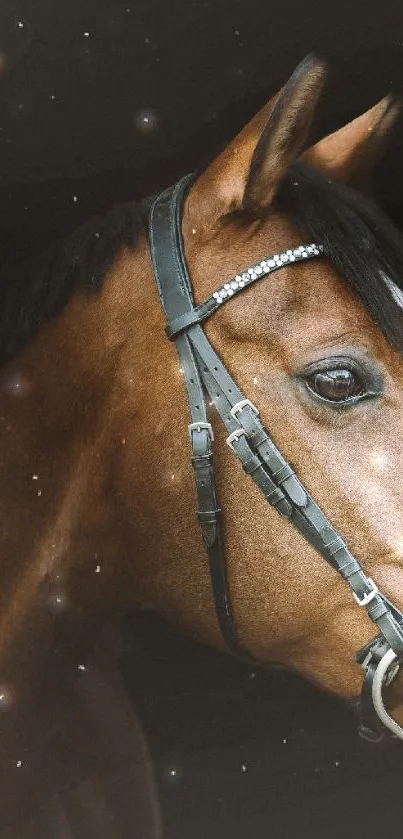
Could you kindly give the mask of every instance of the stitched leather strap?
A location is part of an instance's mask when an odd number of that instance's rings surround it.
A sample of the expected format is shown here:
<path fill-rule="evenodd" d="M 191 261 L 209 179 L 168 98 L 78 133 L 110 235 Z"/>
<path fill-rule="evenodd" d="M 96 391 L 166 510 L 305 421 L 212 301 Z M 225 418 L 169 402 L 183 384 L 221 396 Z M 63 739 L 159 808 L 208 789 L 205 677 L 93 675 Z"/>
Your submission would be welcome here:
<path fill-rule="evenodd" d="M 239 643 L 229 599 L 227 573 L 220 520 L 220 511 L 217 498 L 212 461 L 212 429 L 209 423 L 201 379 L 189 337 L 180 331 L 175 340 L 187 393 L 191 418 L 190 428 L 191 460 L 194 472 L 198 506 L 198 516 L 205 546 L 208 554 L 210 574 L 218 623 L 224 640 L 231 651 L 244 658 L 249 658 Z M 155 274 L 161 300 L 169 324 L 180 321 L 184 323 L 193 313 L 193 295 L 186 266 L 180 229 L 180 211 L 184 198 L 193 178 L 187 175 L 172 189 L 166 190 L 152 206 L 150 214 L 150 245 Z"/>
<path fill-rule="evenodd" d="M 239 644 L 228 593 L 228 584 L 212 462 L 212 428 L 208 421 L 204 388 L 228 431 L 228 443 L 239 459 L 245 472 L 255 481 L 271 505 L 290 521 L 348 583 L 358 604 L 364 608 L 381 633 L 356 659 L 366 668 L 362 700 L 369 718 L 369 692 L 384 651 L 393 650 L 399 663 L 403 661 L 403 614 L 378 589 L 349 550 L 346 544 L 278 449 L 260 420 L 258 410 L 242 393 L 205 335 L 201 323 L 236 293 L 285 264 L 323 255 L 323 247 L 313 243 L 266 258 L 224 285 L 199 306 L 194 306 L 192 289 L 184 255 L 181 231 L 181 206 L 194 176 L 188 176 L 156 199 L 150 212 L 150 245 L 155 274 L 161 299 L 168 320 L 167 333 L 175 341 L 187 390 L 191 419 L 189 426 L 198 503 L 198 514 L 204 540 L 208 552 L 211 578 L 219 625 L 226 643 L 233 652 L 249 658 Z"/>

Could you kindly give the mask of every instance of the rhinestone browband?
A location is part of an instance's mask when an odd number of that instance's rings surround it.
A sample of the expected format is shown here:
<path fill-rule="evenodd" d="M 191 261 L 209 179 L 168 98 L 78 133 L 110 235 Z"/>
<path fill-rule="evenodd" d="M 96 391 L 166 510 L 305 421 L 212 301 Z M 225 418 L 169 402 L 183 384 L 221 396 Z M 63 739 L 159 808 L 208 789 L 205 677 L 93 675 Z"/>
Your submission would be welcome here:
<path fill-rule="evenodd" d="M 168 324 L 166 331 L 171 341 L 182 332 L 189 328 L 192 324 L 201 323 L 211 316 L 224 302 L 249 285 L 290 263 L 296 263 L 305 260 L 319 257 L 325 254 L 325 246 L 314 243 L 303 245 L 274 254 L 261 260 L 222 285 L 218 290 L 213 293 L 203 302 L 187 313 L 180 316 Z"/>
<path fill-rule="evenodd" d="M 313 243 L 308 245 L 302 245 L 294 249 L 287 249 L 286 251 L 267 257 L 238 275 L 232 280 L 226 283 L 219 289 L 210 296 L 218 302 L 221 302 L 243 288 L 251 282 L 289 263 L 301 261 L 305 259 L 324 255 L 324 246 Z"/>

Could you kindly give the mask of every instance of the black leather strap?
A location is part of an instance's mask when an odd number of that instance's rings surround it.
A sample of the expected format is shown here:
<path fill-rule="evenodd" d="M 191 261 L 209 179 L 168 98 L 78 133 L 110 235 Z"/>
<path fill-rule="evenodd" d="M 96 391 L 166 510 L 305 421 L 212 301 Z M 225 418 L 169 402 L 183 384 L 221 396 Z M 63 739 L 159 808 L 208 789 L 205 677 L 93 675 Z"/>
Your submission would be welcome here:
<path fill-rule="evenodd" d="M 245 472 L 255 481 L 271 505 L 290 521 L 348 583 L 358 604 L 364 608 L 381 633 L 371 644 L 363 660 L 366 671 L 363 692 L 363 701 L 369 718 L 369 698 L 371 681 L 379 663 L 379 655 L 386 650 L 393 650 L 399 663 L 403 661 L 403 614 L 379 591 L 298 477 L 292 467 L 278 449 L 260 420 L 258 410 L 242 393 L 205 335 L 201 323 L 236 293 L 287 263 L 324 255 L 323 247 L 313 243 L 266 258 L 224 285 L 199 306 L 194 306 L 192 289 L 184 254 L 181 230 L 181 207 L 193 176 L 187 176 L 174 187 L 165 191 L 153 204 L 150 215 L 150 245 L 155 274 L 161 299 L 168 320 L 167 333 L 175 341 L 188 395 L 191 422 L 189 426 L 198 502 L 198 513 L 204 541 L 209 555 L 210 571 L 218 621 L 225 641 L 232 651 L 247 657 L 239 643 L 229 600 L 227 576 L 212 462 L 213 431 L 208 419 L 204 393 L 205 389 L 228 431 L 228 443 L 239 459 Z"/>
<path fill-rule="evenodd" d="M 239 643 L 229 599 L 227 573 L 220 520 L 220 510 L 217 499 L 212 460 L 212 430 L 208 417 L 201 379 L 189 337 L 180 330 L 175 340 L 188 397 L 191 419 L 189 427 L 192 452 L 191 460 L 194 472 L 198 506 L 198 516 L 204 541 L 207 551 L 216 612 L 221 633 L 230 650 L 243 658 L 249 658 Z M 166 190 L 153 204 L 150 214 L 150 242 L 153 264 L 161 301 L 169 323 L 181 322 L 185 324 L 187 318 L 193 318 L 193 296 L 186 265 L 180 229 L 180 212 L 183 200 L 192 181 L 192 176 L 187 176 L 172 189 Z"/>
<path fill-rule="evenodd" d="M 350 586 L 357 599 L 366 609 L 371 620 L 376 623 L 391 647 L 399 656 L 403 656 L 403 627 L 395 619 L 398 614 L 403 623 L 403 616 L 375 589 L 359 563 L 352 555 L 344 541 L 316 503 L 279 450 L 261 423 L 256 409 L 244 396 L 212 347 L 200 326 L 192 326 L 187 333 L 198 354 L 201 373 L 212 401 L 233 438 L 232 447 L 243 464 L 254 453 L 260 465 L 272 482 L 282 493 L 288 505 L 289 514 L 282 509 L 294 525 L 304 536 L 344 578 Z M 259 478 L 261 473 L 257 470 L 250 474 L 262 489 Z M 234 415 L 233 407 L 237 405 L 243 406 Z M 271 504 L 271 498 L 265 493 Z M 237 431 L 243 432 L 236 436 Z"/>

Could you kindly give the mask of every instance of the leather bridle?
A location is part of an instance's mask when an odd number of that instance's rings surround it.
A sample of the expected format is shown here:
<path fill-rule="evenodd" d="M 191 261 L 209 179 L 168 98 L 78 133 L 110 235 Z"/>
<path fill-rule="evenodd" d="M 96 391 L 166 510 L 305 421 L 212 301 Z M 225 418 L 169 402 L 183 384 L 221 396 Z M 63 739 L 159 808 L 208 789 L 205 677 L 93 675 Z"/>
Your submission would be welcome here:
<path fill-rule="evenodd" d="M 365 672 L 361 701 L 361 733 L 371 739 L 379 739 L 386 728 L 403 740 L 403 729 L 388 713 L 383 703 L 382 688 L 393 680 L 403 661 L 403 614 L 390 602 L 369 577 L 276 446 L 261 421 L 258 409 L 242 393 L 205 335 L 201 324 L 233 296 L 274 271 L 292 263 L 323 257 L 324 247 L 316 244 L 305 245 L 273 255 L 246 269 L 221 287 L 198 306 L 194 305 L 192 287 L 185 259 L 181 225 L 182 203 L 195 176 L 186 176 L 179 183 L 163 192 L 152 204 L 149 220 L 149 232 L 152 260 L 160 297 L 167 319 L 167 335 L 176 345 L 188 397 L 190 416 L 189 433 L 198 504 L 198 516 L 205 545 L 208 553 L 211 579 L 219 628 L 228 648 L 243 659 L 254 661 L 240 645 L 230 603 L 227 574 L 212 460 L 214 435 L 207 413 L 206 393 L 228 431 L 226 442 L 239 459 L 244 470 L 255 482 L 269 503 L 292 523 L 349 585 L 357 605 L 364 609 L 380 632 L 356 657 Z"/>

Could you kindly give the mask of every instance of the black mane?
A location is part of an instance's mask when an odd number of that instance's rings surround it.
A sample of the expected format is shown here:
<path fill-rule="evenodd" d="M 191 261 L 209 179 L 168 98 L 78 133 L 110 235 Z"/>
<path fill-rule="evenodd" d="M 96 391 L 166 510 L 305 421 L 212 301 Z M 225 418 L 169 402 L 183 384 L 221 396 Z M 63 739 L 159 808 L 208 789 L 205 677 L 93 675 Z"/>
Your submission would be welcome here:
<path fill-rule="evenodd" d="M 383 333 L 399 351 L 403 350 L 403 310 L 397 304 L 381 274 L 386 274 L 399 288 L 403 288 L 403 238 L 377 205 L 349 187 L 332 181 L 302 163 L 296 163 L 289 171 L 276 200 L 276 209 L 283 211 L 301 231 L 303 238 L 323 244 L 327 254 L 341 276 L 359 297 L 378 323 Z M 90 293 L 97 293 L 114 258 L 123 246 L 135 248 L 141 230 L 145 226 L 150 200 L 140 204 L 130 203 L 117 206 L 105 218 L 95 218 L 78 228 L 67 239 L 57 242 L 34 263 L 1 270 L 0 281 L 0 366 L 13 358 L 34 335 L 41 325 L 61 312 L 76 290 L 83 289 Z"/>
<path fill-rule="evenodd" d="M 291 167 L 280 189 L 276 202 L 276 208 L 285 214 L 301 232 L 304 238 L 324 245 L 326 253 L 340 275 L 361 300 L 377 322 L 382 332 L 399 351 L 403 351 L 403 310 L 397 303 L 382 277 L 383 273 L 401 289 L 403 288 L 403 237 L 388 218 L 374 202 L 359 192 L 339 182 L 333 181 L 321 173 L 299 162 Z"/>
<path fill-rule="evenodd" d="M 147 215 L 147 205 L 132 202 L 116 206 L 104 217 L 96 217 L 80 226 L 67 238 L 57 241 L 35 261 L 2 267 L 0 273 L 0 366 L 14 357 L 35 334 L 41 325 L 61 312 L 75 292 L 80 289 L 92 293 L 99 292 L 106 274 L 121 247 L 135 247 L 140 233 L 144 226 Z"/>

